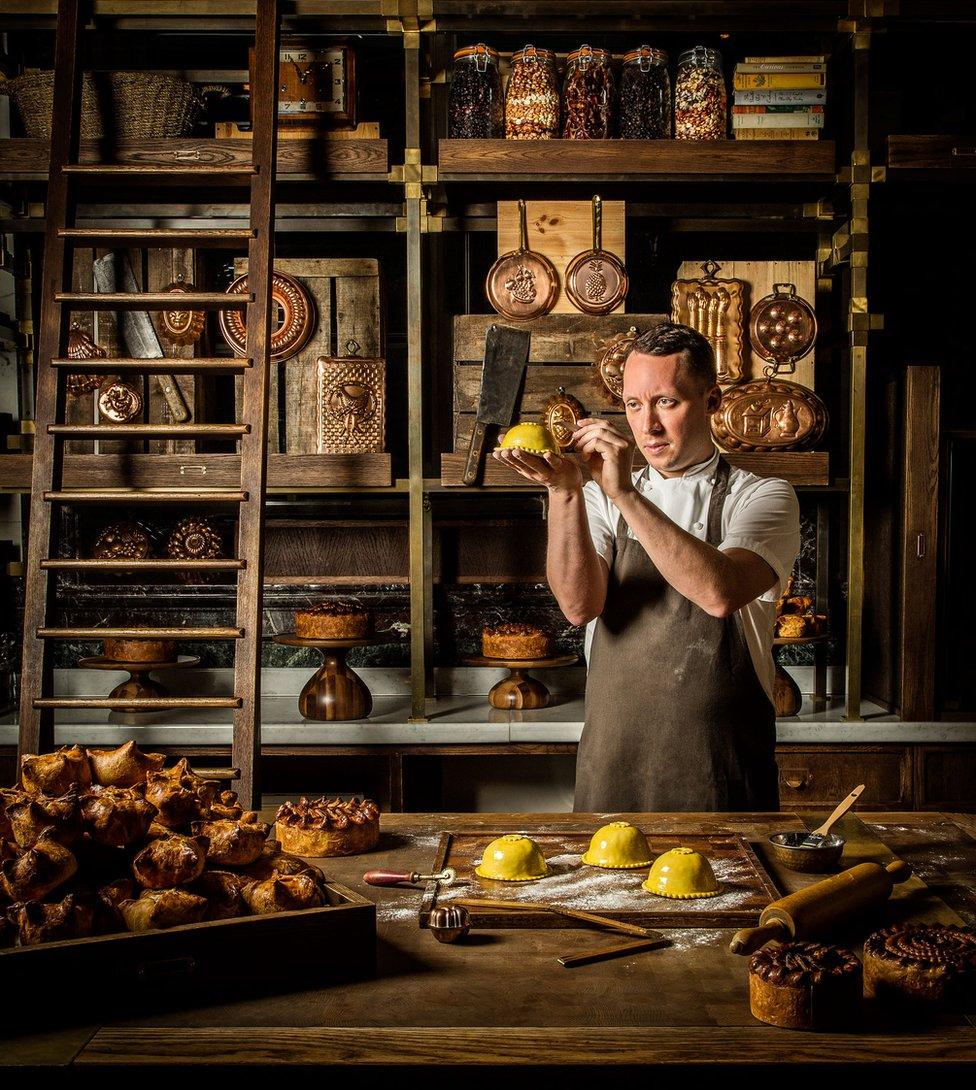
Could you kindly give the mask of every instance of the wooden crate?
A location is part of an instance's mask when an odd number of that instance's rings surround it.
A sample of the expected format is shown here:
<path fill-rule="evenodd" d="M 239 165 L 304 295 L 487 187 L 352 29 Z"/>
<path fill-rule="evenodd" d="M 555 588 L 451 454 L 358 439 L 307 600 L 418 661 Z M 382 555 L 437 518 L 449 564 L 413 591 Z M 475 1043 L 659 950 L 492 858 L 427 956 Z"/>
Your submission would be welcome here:
<path fill-rule="evenodd" d="M 271 453 L 314 454 L 317 449 L 317 359 L 321 356 L 357 355 L 364 357 L 385 356 L 378 260 L 370 258 L 336 259 L 276 259 L 274 271 L 295 277 L 314 299 L 317 315 L 315 331 L 301 352 L 271 369 L 269 393 L 270 401 L 268 438 Z M 235 277 L 247 272 L 246 258 L 235 260 Z M 241 382 L 237 379 L 237 412 L 241 412 Z"/>
<path fill-rule="evenodd" d="M 189 1002 L 200 998 L 309 987 L 375 975 L 376 960 L 375 904 L 346 887 L 327 880 L 327 907 L 244 917 L 137 933 L 121 933 L 0 950 L 0 982 L 8 996 L 17 996 L 17 1009 L 31 1014 L 35 1025 L 62 1017 L 89 1017 L 96 1009 L 113 1008 L 129 1012 L 161 1002 Z"/>

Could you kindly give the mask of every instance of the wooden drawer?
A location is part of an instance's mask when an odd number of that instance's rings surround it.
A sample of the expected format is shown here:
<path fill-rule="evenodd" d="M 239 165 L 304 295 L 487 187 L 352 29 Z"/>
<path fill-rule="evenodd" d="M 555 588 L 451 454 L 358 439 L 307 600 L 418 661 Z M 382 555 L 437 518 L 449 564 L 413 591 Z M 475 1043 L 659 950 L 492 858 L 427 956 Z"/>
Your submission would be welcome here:
<path fill-rule="evenodd" d="M 911 809 L 913 796 L 912 755 L 908 746 L 844 746 L 833 744 L 820 746 L 786 745 L 777 747 L 777 759 L 780 771 L 780 803 L 783 810 L 831 807 L 859 784 L 864 783 L 867 787 L 858 802 L 858 809 L 881 810 Z"/>
<path fill-rule="evenodd" d="M 888 169 L 964 171 L 976 169 L 976 141 L 972 136 L 932 135 L 889 135 L 888 140 Z"/>
<path fill-rule="evenodd" d="M 915 748 L 915 775 L 916 795 L 915 808 L 921 810 L 976 811 L 976 746 L 947 745 L 943 746 L 919 746 Z"/>

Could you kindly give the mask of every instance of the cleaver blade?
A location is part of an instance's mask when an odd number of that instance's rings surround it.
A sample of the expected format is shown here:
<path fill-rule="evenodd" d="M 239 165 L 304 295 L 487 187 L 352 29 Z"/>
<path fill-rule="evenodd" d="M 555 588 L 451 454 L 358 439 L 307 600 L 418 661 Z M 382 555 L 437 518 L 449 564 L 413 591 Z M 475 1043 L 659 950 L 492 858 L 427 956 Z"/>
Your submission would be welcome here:
<path fill-rule="evenodd" d="M 529 354 L 530 335 L 528 331 L 492 324 L 487 331 L 480 392 L 476 420 L 472 434 L 465 468 L 462 480 L 465 485 L 476 485 L 483 454 L 487 429 L 491 425 L 508 426 L 512 420 Z"/>

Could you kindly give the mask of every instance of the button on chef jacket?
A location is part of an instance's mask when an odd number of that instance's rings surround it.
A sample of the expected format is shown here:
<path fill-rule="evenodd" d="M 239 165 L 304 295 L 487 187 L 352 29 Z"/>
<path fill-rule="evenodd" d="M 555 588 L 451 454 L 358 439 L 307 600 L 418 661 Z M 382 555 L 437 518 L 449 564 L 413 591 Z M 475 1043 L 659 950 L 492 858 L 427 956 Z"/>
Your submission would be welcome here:
<path fill-rule="evenodd" d="M 757 677 L 772 702 L 774 671 L 772 648 L 776 600 L 782 595 L 800 549 L 799 506 L 793 487 L 784 480 L 762 477 L 732 466 L 729 479 L 729 489 L 722 515 L 720 550 L 740 548 L 755 552 L 771 566 L 777 580 L 767 592 L 737 611 Z M 708 508 L 719 457 L 717 448 L 709 459 L 688 469 L 682 476 L 666 478 L 649 465 L 632 474 L 635 489 L 677 525 L 703 541 L 706 537 Z M 594 480 L 583 486 L 590 535 L 597 552 L 612 569 L 619 511 Z M 585 653 L 588 662 L 596 621 L 588 623 L 585 638 Z M 638 540 L 629 524 L 626 532 L 631 539 Z"/>

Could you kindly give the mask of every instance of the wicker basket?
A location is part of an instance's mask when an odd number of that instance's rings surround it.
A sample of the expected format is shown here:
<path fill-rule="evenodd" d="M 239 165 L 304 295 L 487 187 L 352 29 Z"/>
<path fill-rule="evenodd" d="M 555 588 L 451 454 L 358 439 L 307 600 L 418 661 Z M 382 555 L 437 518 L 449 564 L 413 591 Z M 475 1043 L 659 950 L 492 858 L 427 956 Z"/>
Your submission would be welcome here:
<path fill-rule="evenodd" d="M 84 73 L 81 109 L 81 139 L 93 140 L 109 136 L 117 140 L 139 140 L 181 137 L 189 134 L 202 109 L 202 102 L 193 85 L 178 77 L 152 72 Z M 54 72 L 32 72 L 0 83 L 0 94 L 9 94 L 15 102 L 28 137 L 51 139 Z"/>

